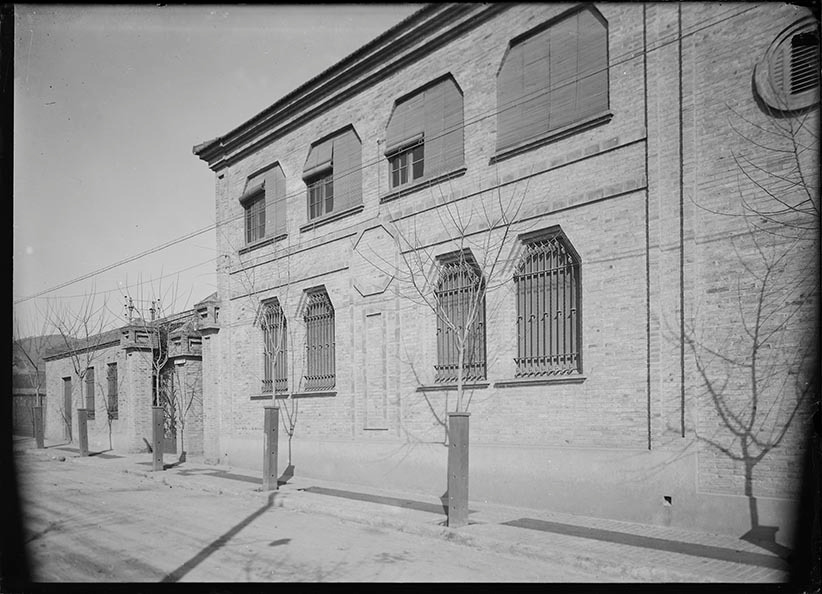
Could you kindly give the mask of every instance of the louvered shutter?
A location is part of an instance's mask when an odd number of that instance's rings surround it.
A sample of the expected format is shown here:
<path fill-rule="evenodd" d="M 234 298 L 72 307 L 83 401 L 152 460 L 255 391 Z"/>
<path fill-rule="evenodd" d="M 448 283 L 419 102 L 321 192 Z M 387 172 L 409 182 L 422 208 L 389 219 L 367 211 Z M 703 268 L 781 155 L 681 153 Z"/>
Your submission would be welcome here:
<path fill-rule="evenodd" d="M 449 171 L 464 165 L 464 130 L 463 97 L 455 83 L 450 79 L 444 82 L 443 107 L 443 118 L 444 126 L 442 171 Z"/>
<path fill-rule="evenodd" d="M 607 27 L 588 9 L 576 13 L 510 48 L 498 75 L 497 149 L 501 150 L 539 137 L 545 134 L 606 110 L 608 106 Z"/>
<path fill-rule="evenodd" d="M 310 148 L 303 170 L 303 178 L 309 178 L 321 173 L 329 169 L 333 166 L 332 162 L 333 146 L 333 139 L 328 139 Z"/>
<path fill-rule="evenodd" d="M 424 133 L 425 104 L 424 93 L 420 93 L 397 105 L 391 117 L 387 130 L 386 153 L 391 153 L 416 140 Z"/>
<path fill-rule="evenodd" d="M 579 13 L 578 44 L 578 103 L 576 119 L 583 119 L 604 111 L 608 108 L 608 93 L 607 30 L 603 23 L 590 11 L 586 10 Z"/>
<path fill-rule="evenodd" d="M 333 138 L 333 175 L 335 211 L 340 211 L 362 204 L 362 149 L 360 140 L 352 129 L 348 129 L 343 133 Z"/>
<path fill-rule="evenodd" d="M 523 73 L 524 48 L 521 44 L 510 48 L 498 76 L 497 85 L 498 102 L 497 129 L 497 150 L 519 143 L 519 139 L 517 135 L 519 125 L 522 120 L 522 109 L 521 98 L 523 94 L 524 82 Z"/>

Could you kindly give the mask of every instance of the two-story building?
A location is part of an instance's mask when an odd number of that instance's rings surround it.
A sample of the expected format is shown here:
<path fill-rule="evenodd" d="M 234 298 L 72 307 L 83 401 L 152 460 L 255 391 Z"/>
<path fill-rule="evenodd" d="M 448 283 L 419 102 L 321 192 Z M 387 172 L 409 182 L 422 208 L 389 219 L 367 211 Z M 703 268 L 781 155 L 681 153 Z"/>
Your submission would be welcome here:
<path fill-rule="evenodd" d="M 296 474 L 439 494 L 446 490 L 446 413 L 455 409 L 460 382 L 462 406 L 470 412 L 470 498 L 573 513 L 748 534 L 777 529 L 776 540 L 789 542 L 815 381 L 817 283 L 819 39 L 817 22 L 807 9 L 786 4 L 431 4 L 217 139 L 193 147 L 215 174 L 219 310 L 209 314 L 203 334 L 204 453 L 212 461 L 260 467 L 264 405 L 281 402 L 281 465 L 294 464 Z"/>

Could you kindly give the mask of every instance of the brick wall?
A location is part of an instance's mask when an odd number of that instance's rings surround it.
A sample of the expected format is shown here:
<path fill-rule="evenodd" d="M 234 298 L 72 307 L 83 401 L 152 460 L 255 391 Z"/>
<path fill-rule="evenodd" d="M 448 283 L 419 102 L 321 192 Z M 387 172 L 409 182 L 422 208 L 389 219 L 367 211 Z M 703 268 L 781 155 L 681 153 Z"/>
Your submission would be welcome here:
<path fill-rule="evenodd" d="M 806 329 L 814 322 L 816 276 L 800 276 L 817 268 L 814 242 L 789 243 L 750 229 L 740 210 L 741 198 L 758 201 L 757 188 L 742 185 L 733 154 L 757 154 L 758 127 L 773 122 L 759 109 L 751 92 L 752 68 L 779 31 L 803 14 L 800 8 L 738 5 L 598 5 L 609 24 L 609 122 L 492 164 L 496 133 L 495 77 L 510 39 L 562 12 L 563 5 L 513 6 L 357 94 L 227 166 L 217 166 L 218 278 L 223 317 L 216 350 L 220 378 L 205 371 L 205 415 L 206 451 L 223 460 L 228 454 L 225 438 L 261 439 L 262 417 L 262 335 L 257 318 L 261 300 L 277 296 L 289 323 L 289 385 L 298 392 L 304 367 L 304 290 L 324 284 L 336 311 L 336 383 L 333 396 L 301 397 L 286 404 L 298 417 L 295 440 L 360 442 L 393 451 L 420 443 L 443 443 L 445 411 L 454 409 L 454 392 L 418 392 L 433 381 L 436 347 L 434 313 L 417 303 L 402 274 L 365 294 L 356 287 L 368 273 L 362 259 L 354 258 L 354 245 L 377 226 L 411 235 L 428 256 L 454 250 L 447 212 L 473 217 L 475 249 L 481 252 L 482 211 L 523 201 L 519 218 L 504 246 L 500 278 L 487 301 L 488 386 L 470 394 L 471 442 L 487 445 L 566 448 L 569 453 L 590 448 L 699 452 L 695 479 L 700 492 L 746 494 L 746 464 L 716 404 L 743 412 L 755 396 L 767 412 L 750 431 L 779 443 L 751 471 L 749 450 L 748 484 L 762 496 L 793 497 L 797 487 L 796 459 L 801 452 L 806 408 L 791 417 L 799 390 L 807 383 L 812 356 L 796 358 L 815 342 Z M 496 387 L 494 383 L 513 379 L 516 333 L 512 270 L 518 256 L 517 233 L 560 225 L 581 256 L 583 382 L 534 386 Z M 381 203 L 387 191 L 388 166 L 383 155 L 385 129 L 395 99 L 448 72 L 464 92 L 465 172 L 446 182 Z M 311 142 L 350 123 L 362 140 L 363 212 L 304 232 L 306 190 L 300 174 Z M 250 173 L 277 160 L 286 176 L 288 237 L 243 253 L 243 211 L 238 199 Z M 756 352 L 765 367 L 757 385 L 750 380 L 750 345 L 744 342 L 761 298 L 763 266 L 769 267 L 772 340 Z M 767 169 L 790 172 L 790 165 L 769 155 Z M 740 139 L 732 119 L 741 115 L 750 136 Z M 382 255 L 398 263 L 396 249 Z M 735 363 L 728 368 L 718 364 L 723 357 Z"/>

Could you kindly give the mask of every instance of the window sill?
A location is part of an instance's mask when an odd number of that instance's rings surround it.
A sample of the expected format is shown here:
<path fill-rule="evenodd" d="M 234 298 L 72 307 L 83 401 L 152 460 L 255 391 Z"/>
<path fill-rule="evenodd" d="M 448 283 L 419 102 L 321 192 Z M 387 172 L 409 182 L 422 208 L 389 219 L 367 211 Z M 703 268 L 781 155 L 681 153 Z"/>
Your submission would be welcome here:
<path fill-rule="evenodd" d="M 335 397 L 337 393 L 336 391 L 308 391 L 304 392 L 291 393 L 293 398 L 299 398 L 322 397 Z"/>
<path fill-rule="evenodd" d="M 489 164 L 494 164 L 509 158 L 565 138 L 581 132 L 609 122 L 613 116 L 613 112 L 607 111 L 561 128 L 553 130 L 542 136 L 526 142 L 499 150 L 491 158 Z"/>
<path fill-rule="evenodd" d="M 520 387 L 559 384 L 579 384 L 585 382 L 587 377 L 583 375 L 567 375 L 565 376 L 548 376 L 536 378 L 517 378 L 509 380 L 505 380 L 493 383 L 495 388 L 499 388 Z"/>
<path fill-rule="evenodd" d="M 427 392 L 450 391 L 456 391 L 457 387 L 456 384 L 444 384 L 440 385 L 436 385 L 420 386 L 416 388 L 416 392 Z M 487 382 L 483 382 L 481 383 L 469 383 L 463 384 L 463 390 L 484 389 L 491 385 Z"/>
<path fill-rule="evenodd" d="M 238 254 L 241 255 L 255 250 L 282 240 L 287 237 L 287 233 L 278 236 L 265 238 L 256 242 L 249 244 L 242 248 L 238 249 Z"/>
<path fill-rule="evenodd" d="M 312 230 L 321 226 L 361 212 L 364 208 L 364 204 L 360 204 L 351 208 L 331 214 L 308 223 L 298 229 L 301 233 Z"/>
<path fill-rule="evenodd" d="M 265 394 L 253 395 L 249 398 L 253 401 L 256 400 L 271 400 L 274 396 L 270 393 L 263 393 Z"/>
<path fill-rule="evenodd" d="M 399 189 L 393 191 L 385 195 L 380 198 L 380 203 L 389 202 L 424 188 L 435 185 L 442 182 L 459 177 L 465 174 L 467 170 L 466 166 L 444 173 L 431 178 L 419 180 Z"/>

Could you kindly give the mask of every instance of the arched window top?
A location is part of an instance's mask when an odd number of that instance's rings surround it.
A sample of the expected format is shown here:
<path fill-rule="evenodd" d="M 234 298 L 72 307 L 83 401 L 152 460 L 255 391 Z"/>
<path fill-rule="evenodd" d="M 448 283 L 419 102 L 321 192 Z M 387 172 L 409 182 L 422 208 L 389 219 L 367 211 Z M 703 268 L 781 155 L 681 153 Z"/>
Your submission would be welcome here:
<path fill-rule="evenodd" d="M 557 226 L 540 231 L 519 236 L 524 246 L 524 251 L 517 265 L 515 275 L 527 274 L 532 269 L 535 262 L 540 266 L 550 265 L 561 266 L 578 266 L 580 262 L 579 255 L 561 229 Z"/>
<path fill-rule="evenodd" d="M 307 292 L 307 299 L 304 310 L 303 315 L 305 321 L 315 320 L 321 318 L 334 316 L 334 308 L 326 291 L 323 287 Z"/>

